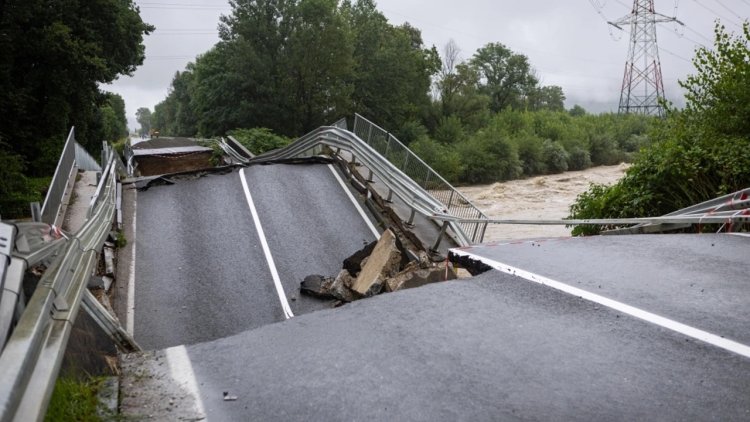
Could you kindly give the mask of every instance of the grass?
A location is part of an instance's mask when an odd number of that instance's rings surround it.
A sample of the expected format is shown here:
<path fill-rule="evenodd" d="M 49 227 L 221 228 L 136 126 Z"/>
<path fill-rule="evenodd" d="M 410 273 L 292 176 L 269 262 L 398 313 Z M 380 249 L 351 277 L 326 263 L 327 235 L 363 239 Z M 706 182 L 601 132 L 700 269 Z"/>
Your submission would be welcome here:
<path fill-rule="evenodd" d="M 59 378 L 56 383 L 47 411 L 45 418 L 46 422 L 70 421 L 89 422 L 100 421 L 102 420 L 97 413 L 97 394 L 104 378 L 89 378 L 83 381 L 71 378 Z"/>
<path fill-rule="evenodd" d="M 122 230 L 117 231 L 117 235 L 115 243 L 117 247 L 118 248 L 122 248 L 127 245 L 127 240 Z"/>

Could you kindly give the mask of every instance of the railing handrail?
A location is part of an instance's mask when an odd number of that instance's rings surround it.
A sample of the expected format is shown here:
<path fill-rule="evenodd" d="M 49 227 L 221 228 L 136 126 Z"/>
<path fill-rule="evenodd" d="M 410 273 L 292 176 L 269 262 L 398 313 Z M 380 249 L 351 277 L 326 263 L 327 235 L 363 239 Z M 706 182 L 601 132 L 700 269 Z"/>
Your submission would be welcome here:
<path fill-rule="evenodd" d="M 63 198 L 73 170 L 75 162 L 75 127 L 71 127 L 70 131 L 65 143 L 54 174 L 42 207 L 41 216 L 42 221 L 48 224 L 54 225 L 61 206 Z"/>
<path fill-rule="evenodd" d="M 281 159 L 294 157 L 321 144 L 350 151 L 382 180 L 385 186 L 392 190 L 403 202 L 413 209 L 426 217 L 441 221 L 447 221 L 458 243 L 462 246 L 467 246 L 472 243 L 470 237 L 462 230 L 460 220 L 449 214 L 445 206 L 417 183 L 355 134 L 347 130 L 331 126 L 323 126 L 305 135 L 286 147 L 266 153 L 246 162 L 251 163 L 258 163 Z"/>
<path fill-rule="evenodd" d="M 99 200 L 94 202 L 94 210 L 79 231 L 68 240 L 64 248 L 42 277 L 0 356 L 0 421 L 23 420 L 42 420 L 61 365 L 64 352 L 86 288 L 87 282 L 96 263 L 96 256 L 110 230 L 115 211 L 115 197 L 118 167 L 115 163 L 116 154 L 110 154 L 107 169 L 100 180 L 101 194 Z"/>
<path fill-rule="evenodd" d="M 408 154 L 424 166 L 442 182 L 448 186 L 465 202 L 469 204 L 479 212 L 483 217 L 487 217 L 484 212 L 473 204 L 470 200 L 432 168 L 416 154 L 391 133 L 359 114 L 355 112 L 355 119 L 358 118 L 363 120 L 369 124 L 389 134 L 390 138 L 396 143 L 408 152 Z"/>

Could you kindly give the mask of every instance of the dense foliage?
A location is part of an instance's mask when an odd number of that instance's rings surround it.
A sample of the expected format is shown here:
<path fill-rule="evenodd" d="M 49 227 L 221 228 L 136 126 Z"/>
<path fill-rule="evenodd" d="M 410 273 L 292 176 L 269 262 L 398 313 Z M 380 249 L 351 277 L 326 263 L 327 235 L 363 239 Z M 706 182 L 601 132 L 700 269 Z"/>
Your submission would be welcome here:
<path fill-rule="evenodd" d="M 622 180 L 611 187 L 595 186 L 581 196 L 571 208 L 571 216 L 575 218 L 653 216 L 666 214 L 681 208 L 750 186 L 750 25 L 745 22 L 743 34 L 728 34 L 723 26 L 717 25 L 714 49 L 699 48 L 693 61 L 697 72 L 680 83 L 687 90 L 686 107 L 683 111 L 671 110 L 667 119 L 656 126 L 650 133 L 654 144 L 643 151 Z M 595 229 L 583 228 L 576 231 L 582 233 L 593 233 Z"/>
<path fill-rule="evenodd" d="M 152 126 L 163 134 L 189 136 L 197 134 L 205 136 L 221 135 L 237 127 L 266 127 L 285 136 L 296 136 L 356 111 L 375 114 L 385 126 L 399 127 L 407 121 L 417 119 L 422 108 L 429 104 L 430 78 L 439 63 L 436 50 L 424 48 L 419 30 L 408 25 L 392 26 L 370 0 L 360 0 L 354 3 L 331 0 L 256 0 L 230 2 L 234 12 L 223 17 L 220 27 L 221 41 L 174 77 L 168 97 L 154 108 Z"/>
<path fill-rule="evenodd" d="M 559 173 L 568 170 L 581 170 L 598 165 L 610 165 L 632 160 L 640 148 L 648 143 L 645 135 L 653 119 L 642 116 L 609 114 L 595 115 L 588 114 L 578 115 L 563 111 L 517 111 L 509 108 L 497 113 L 490 113 L 487 124 L 474 131 L 454 117 L 443 118 L 432 138 L 429 133 L 421 135 L 409 146 L 429 164 L 450 181 L 463 184 L 487 183 L 542 174 Z"/>
<path fill-rule="evenodd" d="M 255 0 L 232 2 L 233 12 L 222 18 L 220 29 L 222 41 L 174 76 L 168 97 L 156 106 L 150 124 L 163 135 L 188 136 L 221 136 L 236 128 L 263 127 L 285 136 L 297 136 L 355 111 L 370 118 L 408 144 L 450 181 L 461 183 L 484 183 L 626 161 L 645 143 L 648 118 L 588 115 L 580 106 L 566 113 L 562 87 L 541 85 L 527 57 L 499 43 L 489 43 L 463 62 L 457 45 L 450 41 L 440 56 L 435 48 L 424 47 L 419 31 L 408 24 L 392 26 L 371 0 L 344 1 L 328 0 Z"/>
<path fill-rule="evenodd" d="M 251 129 L 237 129 L 227 133 L 232 136 L 252 153 L 257 155 L 286 146 L 291 142 L 291 139 L 272 133 L 270 129 L 264 128 L 255 128 Z"/>
<path fill-rule="evenodd" d="M 52 2 L 41 0 L 6 0 L 0 2 L 0 107 L 0 167 L 4 174 L 0 181 L 0 212 L 5 217 L 15 216 L 19 207 L 29 207 L 21 201 L 31 198 L 40 199 L 22 174 L 32 178 L 51 177 L 70 126 L 76 126 L 76 139 L 94 153 L 99 150 L 103 139 L 124 136 L 124 104 L 119 96 L 103 93 L 98 88 L 99 84 L 111 82 L 120 75 L 132 73 L 144 58 L 142 39 L 152 28 L 141 20 L 136 5 L 130 0 L 60 0 Z"/>

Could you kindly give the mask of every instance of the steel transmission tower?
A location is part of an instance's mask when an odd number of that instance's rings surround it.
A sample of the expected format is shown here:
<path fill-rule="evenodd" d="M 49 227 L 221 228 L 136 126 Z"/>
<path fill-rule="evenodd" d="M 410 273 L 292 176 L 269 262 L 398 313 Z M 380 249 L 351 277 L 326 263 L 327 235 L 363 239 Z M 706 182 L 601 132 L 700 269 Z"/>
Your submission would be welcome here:
<path fill-rule="evenodd" d="M 634 0 L 632 12 L 621 19 L 607 23 L 621 30 L 626 26 L 630 26 L 630 38 L 629 49 L 624 74 L 619 105 L 619 113 L 632 113 L 663 116 L 665 111 L 658 101 L 665 97 L 657 42 L 656 24 L 663 22 L 674 22 L 681 23 L 674 17 L 669 17 L 656 12 L 654 6 L 654 0 Z"/>

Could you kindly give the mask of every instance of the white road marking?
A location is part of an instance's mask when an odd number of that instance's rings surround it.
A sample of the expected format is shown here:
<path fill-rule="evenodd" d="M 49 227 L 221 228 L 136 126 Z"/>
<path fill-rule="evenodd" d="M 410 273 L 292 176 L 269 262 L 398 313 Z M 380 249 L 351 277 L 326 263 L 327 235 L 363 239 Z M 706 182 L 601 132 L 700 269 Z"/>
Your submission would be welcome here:
<path fill-rule="evenodd" d="M 280 302 L 286 318 L 288 319 L 294 316 L 282 285 L 269 247 L 255 206 L 244 174 L 244 169 L 241 169 L 239 173 L 241 181 L 250 210 L 260 239 L 261 245 L 271 273 Z"/>
<path fill-rule="evenodd" d="M 327 165 L 335 177 L 342 187 L 344 191 L 355 207 L 371 231 L 374 235 L 376 239 L 379 239 L 381 235 L 378 231 L 374 226 L 360 205 L 356 200 L 339 175 L 332 164 Z"/>
<path fill-rule="evenodd" d="M 165 353 L 172 379 L 182 388 L 186 390 L 192 396 L 194 402 L 196 417 L 206 419 L 205 409 L 200 395 L 194 371 L 190 360 L 186 350 L 185 346 L 178 346 L 165 349 Z"/>
<path fill-rule="evenodd" d="M 750 346 L 742 344 L 661 316 L 584 290 L 566 284 L 555 280 L 480 256 L 456 249 L 450 250 L 456 254 L 478 260 L 502 272 L 522 278 L 526 280 L 553 288 L 561 291 L 599 304 L 659 326 L 737 354 L 750 358 Z"/>
<path fill-rule="evenodd" d="M 134 192 L 132 220 L 132 227 L 133 233 L 131 241 L 131 259 L 129 273 L 126 317 L 126 329 L 130 336 L 134 336 L 135 291 L 135 273 L 136 251 L 136 237 L 137 229 L 136 225 L 137 203 L 137 192 L 135 189 Z"/>

